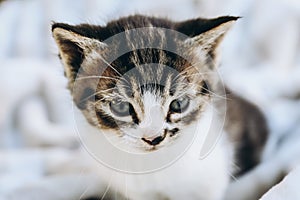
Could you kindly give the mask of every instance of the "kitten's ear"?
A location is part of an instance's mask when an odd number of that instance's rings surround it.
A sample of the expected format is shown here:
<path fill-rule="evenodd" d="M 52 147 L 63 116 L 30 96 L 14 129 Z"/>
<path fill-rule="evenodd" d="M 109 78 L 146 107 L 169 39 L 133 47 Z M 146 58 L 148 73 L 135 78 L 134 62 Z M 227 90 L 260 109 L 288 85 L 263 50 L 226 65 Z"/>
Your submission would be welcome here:
<path fill-rule="evenodd" d="M 101 52 L 106 46 L 106 44 L 96 39 L 91 37 L 91 29 L 88 25 L 72 26 L 67 24 L 59 23 L 54 23 L 52 26 L 52 33 L 56 43 L 57 43 L 59 50 L 59 55 L 62 61 L 65 68 L 65 72 L 67 77 L 68 77 L 70 82 L 74 81 L 84 60 L 88 59 L 91 54 L 95 52 L 100 56 Z"/>
<path fill-rule="evenodd" d="M 204 50 L 210 57 L 211 55 L 214 60 L 215 56 L 215 52 L 218 46 L 222 40 L 224 36 L 234 23 L 239 17 L 226 16 L 212 19 L 207 19 L 199 18 L 191 20 L 180 22 L 175 25 L 175 29 L 180 32 L 188 36 L 189 37 L 185 42 L 192 47 L 199 48 L 200 46 L 201 50 Z"/>

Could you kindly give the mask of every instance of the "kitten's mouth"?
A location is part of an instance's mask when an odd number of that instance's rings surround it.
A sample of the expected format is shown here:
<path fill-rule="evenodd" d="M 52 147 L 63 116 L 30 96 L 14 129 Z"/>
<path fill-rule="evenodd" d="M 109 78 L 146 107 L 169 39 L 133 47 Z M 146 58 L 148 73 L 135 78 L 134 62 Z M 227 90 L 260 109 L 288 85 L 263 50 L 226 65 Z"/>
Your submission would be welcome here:
<path fill-rule="evenodd" d="M 159 144 L 166 138 L 167 132 L 166 130 L 165 130 L 163 135 L 158 136 L 153 139 L 147 139 L 143 137 L 144 138 L 141 138 L 143 141 L 150 145 L 155 147 L 155 146 Z"/>
<path fill-rule="evenodd" d="M 163 135 L 158 136 L 153 139 L 141 138 L 143 141 L 152 146 L 155 147 L 161 143 L 166 137 L 168 132 L 170 132 L 170 137 L 172 137 L 180 130 L 177 128 L 175 128 L 171 130 L 165 130 Z"/>

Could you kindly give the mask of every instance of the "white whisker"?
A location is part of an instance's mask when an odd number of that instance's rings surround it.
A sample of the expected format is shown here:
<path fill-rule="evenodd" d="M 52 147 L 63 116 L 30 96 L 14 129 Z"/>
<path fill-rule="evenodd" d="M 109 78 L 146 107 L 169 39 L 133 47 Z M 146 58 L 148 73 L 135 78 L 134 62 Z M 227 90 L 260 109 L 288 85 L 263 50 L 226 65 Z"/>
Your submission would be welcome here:
<path fill-rule="evenodd" d="M 226 96 L 226 94 L 223 96 L 219 95 L 215 93 L 210 90 L 203 87 L 200 88 L 203 89 L 208 92 L 214 97 L 216 97 L 226 100 L 232 100 L 230 99 Z"/>
<path fill-rule="evenodd" d="M 112 69 L 120 76 L 122 77 L 122 74 L 118 71 L 109 63 L 102 57 L 99 58 Z"/>
<path fill-rule="evenodd" d="M 84 196 L 88 190 L 89 188 L 88 186 L 84 191 L 79 198 L 79 200 L 81 200 Z"/>
<path fill-rule="evenodd" d="M 228 171 L 227 170 L 228 175 L 235 181 L 238 181 L 238 177 L 237 179 L 233 174 Z"/>
<path fill-rule="evenodd" d="M 111 186 L 112 178 L 113 175 L 111 175 L 110 180 L 106 188 L 104 193 L 103 194 L 101 198 L 101 200 L 103 200 L 108 192 Z"/>
<path fill-rule="evenodd" d="M 108 88 L 110 89 L 102 90 L 101 90 L 85 98 L 80 101 L 80 103 L 86 101 L 86 100 L 91 98 L 92 97 L 97 95 L 98 94 L 104 93 L 115 89 L 116 88 Z"/>
<path fill-rule="evenodd" d="M 118 81 L 120 79 L 116 78 L 104 76 L 101 76 L 95 75 L 94 76 L 90 76 L 80 77 L 75 80 L 83 80 L 88 79 L 95 78 L 102 79 L 100 78 L 106 79 Z"/>

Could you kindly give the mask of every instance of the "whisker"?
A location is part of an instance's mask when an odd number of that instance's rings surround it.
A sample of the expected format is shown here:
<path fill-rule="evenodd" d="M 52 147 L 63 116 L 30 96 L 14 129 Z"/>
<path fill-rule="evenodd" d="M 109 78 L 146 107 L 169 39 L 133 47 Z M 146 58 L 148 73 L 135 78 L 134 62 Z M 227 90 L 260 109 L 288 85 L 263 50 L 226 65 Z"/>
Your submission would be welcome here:
<path fill-rule="evenodd" d="M 196 65 L 201 64 L 203 64 L 203 61 L 198 61 L 200 62 L 191 63 L 192 67 L 193 66 L 197 69 Z M 212 59 L 209 61 L 212 61 L 214 65 L 218 64 L 215 62 L 216 61 Z"/>
<path fill-rule="evenodd" d="M 181 72 L 176 75 L 173 79 L 174 80 L 178 80 L 176 79 L 182 75 L 182 74 L 187 73 L 187 72 L 190 67 L 187 68 Z"/>
<path fill-rule="evenodd" d="M 215 93 L 210 90 L 203 87 L 200 88 L 203 89 L 211 94 L 212 94 L 212 96 L 220 98 L 226 100 L 233 100 L 229 98 L 226 96 L 227 95 L 223 96 L 219 95 Z"/>
<path fill-rule="evenodd" d="M 229 98 L 228 98 L 226 94 L 223 96 L 216 93 L 206 88 L 202 87 L 200 88 L 206 91 L 213 97 L 215 97 L 226 100 L 233 100 Z M 183 87 L 178 90 L 183 89 L 181 90 L 186 91 L 187 88 L 189 88 L 189 89 L 195 85 L 196 84 L 192 83 L 181 82 L 180 85 L 183 85 L 181 86 Z M 175 85 L 172 86 L 176 86 L 180 83 L 176 83 Z"/>
<path fill-rule="evenodd" d="M 228 171 L 227 170 L 227 174 L 235 181 L 238 181 L 238 177 L 237 179 L 233 174 Z"/>
<path fill-rule="evenodd" d="M 205 103 L 213 109 L 213 111 L 219 114 L 223 114 L 213 106 L 211 102 L 207 101 L 204 99 L 202 99 Z"/>
<path fill-rule="evenodd" d="M 123 77 L 123 75 L 117 70 L 109 63 L 102 57 L 99 58 L 112 69 L 119 75 L 121 79 L 123 78 L 123 80 L 129 84 L 129 82 L 124 78 Z"/>
<path fill-rule="evenodd" d="M 102 98 L 101 99 L 91 103 L 92 105 L 92 106 L 96 107 L 97 105 L 98 104 L 105 99 L 109 99 L 105 97 L 104 97 Z"/>
<path fill-rule="evenodd" d="M 194 76 L 203 75 L 212 74 L 216 72 L 199 72 L 197 73 L 186 75 L 184 76 L 186 77 L 190 77 Z"/>
<path fill-rule="evenodd" d="M 111 77 L 103 76 L 93 75 L 95 76 L 90 76 L 80 77 L 75 80 L 83 80 L 87 79 L 96 78 L 100 79 L 100 78 L 113 80 L 117 81 L 120 79 Z"/>
<path fill-rule="evenodd" d="M 132 89 L 130 86 L 122 84 L 117 84 L 118 87 L 122 87 L 130 89 Z"/>
<path fill-rule="evenodd" d="M 128 192 L 127 179 L 127 174 L 124 174 L 125 184 L 125 199 L 128 200 L 129 199 L 128 196 Z M 125 162 L 127 162 L 126 159 Z"/>
<path fill-rule="evenodd" d="M 122 74 L 118 71 L 109 63 L 101 56 L 100 55 L 100 59 L 112 69 L 120 76 L 122 77 Z"/>
<path fill-rule="evenodd" d="M 234 162 L 231 162 L 232 166 L 237 170 L 238 170 L 242 169 Z"/>
<path fill-rule="evenodd" d="M 113 175 L 111 175 L 110 180 L 106 188 L 104 193 L 103 194 L 101 198 L 101 200 L 103 200 L 108 192 L 111 186 L 112 178 Z"/>
<path fill-rule="evenodd" d="M 98 94 L 110 91 L 116 88 L 108 88 L 110 89 L 102 90 L 101 90 L 85 98 L 80 101 L 80 103 L 81 103 L 87 100 L 87 99 L 91 99 L 90 98 L 97 95 Z"/>
<path fill-rule="evenodd" d="M 121 80 L 122 80 L 128 84 L 130 84 L 128 80 L 123 76 L 119 76 L 121 77 L 117 77 Z"/>
<path fill-rule="evenodd" d="M 111 96 L 108 96 L 104 97 L 94 102 L 91 103 L 94 105 L 95 105 L 105 99 L 109 99 L 110 97 Z"/>
<path fill-rule="evenodd" d="M 79 200 L 81 200 L 87 192 L 90 187 L 87 187 L 84 191 L 79 198 Z"/>
<path fill-rule="evenodd" d="M 121 140 L 114 144 L 115 145 L 118 147 L 118 145 L 127 144 L 129 143 L 127 141 L 122 139 L 123 140 Z"/>

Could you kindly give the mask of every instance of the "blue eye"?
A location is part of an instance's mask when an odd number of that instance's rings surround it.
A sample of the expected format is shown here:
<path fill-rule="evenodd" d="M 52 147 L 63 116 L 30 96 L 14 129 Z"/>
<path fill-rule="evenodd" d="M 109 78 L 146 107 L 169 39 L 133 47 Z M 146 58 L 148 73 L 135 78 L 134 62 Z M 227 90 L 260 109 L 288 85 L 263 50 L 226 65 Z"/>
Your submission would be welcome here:
<path fill-rule="evenodd" d="M 181 113 L 187 110 L 187 109 L 189 105 L 189 98 L 187 97 L 181 97 L 181 98 L 173 100 L 170 105 L 170 111 L 176 113 Z"/>
<path fill-rule="evenodd" d="M 112 113 L 116 115 L 121 117 L 128 116 L 130 115 L 130 111 L 131 105 L 129 102 L 119 102 L 114 101 L 110 102 L 110 109 Z"/>

